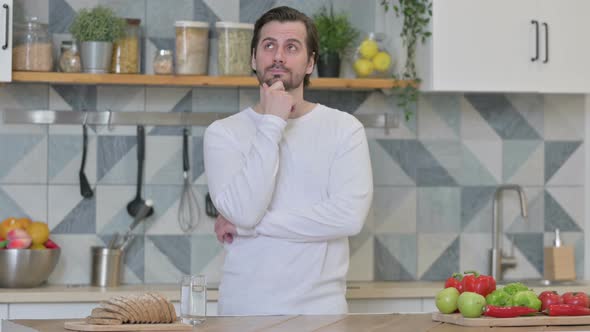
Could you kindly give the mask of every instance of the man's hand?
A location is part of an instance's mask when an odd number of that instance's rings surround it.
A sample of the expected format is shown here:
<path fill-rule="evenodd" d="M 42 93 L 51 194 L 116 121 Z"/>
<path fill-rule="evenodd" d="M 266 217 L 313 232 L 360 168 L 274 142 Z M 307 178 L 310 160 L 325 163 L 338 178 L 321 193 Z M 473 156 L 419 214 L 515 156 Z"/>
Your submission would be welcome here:
<path fill-rule="evenodd" d="M 225 242 L 232 244 L 235 235 L 237 237 L 237 231 L 235 225 L 226 219 L 225 219 L 220 213 L 216 219 L 215 226 L 215 230 L 217 237 L 218 241 L 223 244 Z"/>
<path fill-rule="evenodd" d="M 292 96 L 286 92 L 282 81 L 278 80 L 269 87 L 266 83 L 263 83 L 260 89 L 260 104 L 265 115 L 266 114 L 270 114 L 275 115 L 285 120 L 287 120 L 294 106 L 294 101 Z"/>

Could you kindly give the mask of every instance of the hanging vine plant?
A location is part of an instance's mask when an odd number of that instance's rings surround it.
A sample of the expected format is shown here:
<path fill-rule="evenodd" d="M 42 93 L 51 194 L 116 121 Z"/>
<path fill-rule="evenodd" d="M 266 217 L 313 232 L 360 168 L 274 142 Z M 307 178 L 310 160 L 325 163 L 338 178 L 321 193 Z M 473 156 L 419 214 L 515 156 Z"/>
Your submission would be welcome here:
<path fill-rule="evenodd" d="M 398 95 L 398 100 L 397 105 L 404 110 L 405 119 L 408 121 L 412 115 L 413 107 L 417 103 L 419 92 L 418 87 L 421 81 L 417 74 L 416 65 L 416 48 L 419 41 L 423 43 L 431 36 L 431 32 L 427 30 L 432 14 L 432 4 L 431 0 L 381 0 L 381 4 L 387 13 L 391 7 L 397 17 L 403 17 L 403 25 L 400 35 L 403 45 L 406 49 L 406 61 L 404 69 L 401 75 L 394 75 L 395 79 L 411 80 L 416 84 L 408 84 L 403 87 L 397 87 L 393 89 Z"/>

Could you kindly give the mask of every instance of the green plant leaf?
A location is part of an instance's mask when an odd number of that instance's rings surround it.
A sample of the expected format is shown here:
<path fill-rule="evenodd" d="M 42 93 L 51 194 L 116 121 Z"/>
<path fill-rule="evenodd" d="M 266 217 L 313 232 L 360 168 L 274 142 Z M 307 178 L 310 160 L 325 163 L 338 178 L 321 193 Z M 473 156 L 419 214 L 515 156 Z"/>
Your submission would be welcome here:
<path fill-rule="evenodd" d="M 70 27 L 70 31 L 76 40 L 83 42 L 86 41 L 95 41 L 112 42 L 122 36 L 125 28 L 125 22 L 122 18 L 117 17 L 112 9 L 102 6 L 96 6 L 90 10 L 88 9 L 81 9 L 74 19 Z"/>

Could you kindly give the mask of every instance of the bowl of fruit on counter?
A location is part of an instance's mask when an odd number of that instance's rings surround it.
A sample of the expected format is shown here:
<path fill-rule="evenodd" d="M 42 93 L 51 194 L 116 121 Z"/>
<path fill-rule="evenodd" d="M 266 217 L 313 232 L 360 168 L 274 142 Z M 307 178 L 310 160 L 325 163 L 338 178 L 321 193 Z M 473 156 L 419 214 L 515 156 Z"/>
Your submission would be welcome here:
<path fill-rule="evenodd" d="M 0 223 L 0 288 L 26 288 L 37 287 L 47 280 L 49 276 L 53 271 L 59 259 L 61 250 L 58 245 L 49 238 L 49 230 L 47 224 L 43 222 L 32 221 L 27 218 L 11 218 L 6 219 Z"/>

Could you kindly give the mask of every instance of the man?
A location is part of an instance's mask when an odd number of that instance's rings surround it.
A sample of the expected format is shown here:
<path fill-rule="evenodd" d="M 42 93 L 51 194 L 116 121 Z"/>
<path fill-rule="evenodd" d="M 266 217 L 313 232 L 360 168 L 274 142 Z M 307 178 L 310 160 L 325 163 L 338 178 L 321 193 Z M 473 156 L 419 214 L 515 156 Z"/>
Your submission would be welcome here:
<path fill-rule="evenodd" d="M 367 141 L 363 127 L 352 115 L 304 100 L 303 93 L 318 57 L 318 34 L 312 20 L 289 6 L 270 9 L 256 22 L 251 46 L 252 52 L 251 65 L 261 85 L 259 103 L 227 118 L 215 122 L 205 131 L 204 142 L 205 169 L 211 197 L 221 216 L 216 220 L 215 229 L 219 241 L 224 243 L 225 255 L 219 298 L 219 313 L 225 315 L 310 314 L 339 314 L 347 312 L 345 279 L 349 263 L 348 237 L 360 233 L 371 203 L 373 186 Z"/>

